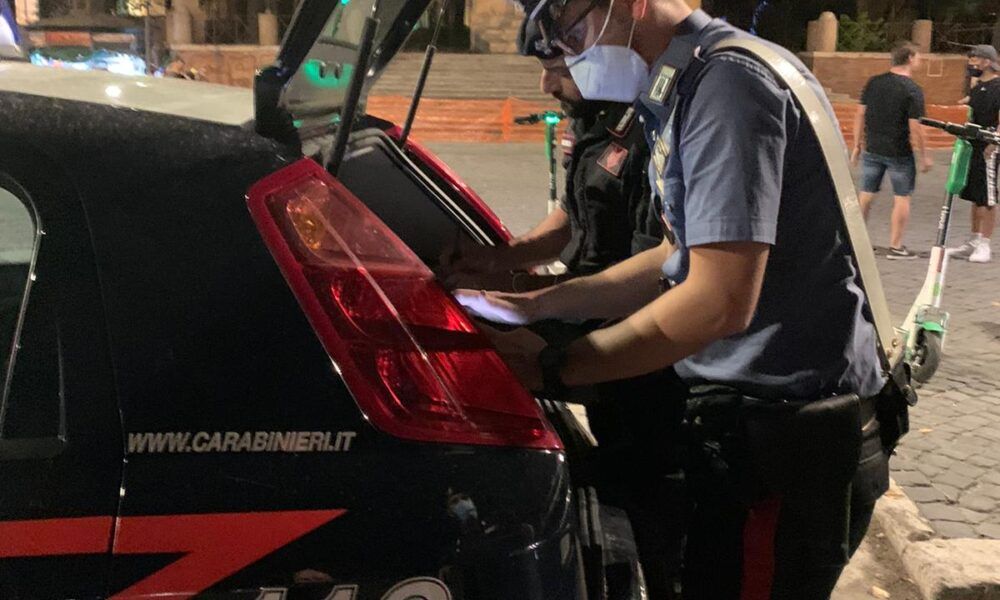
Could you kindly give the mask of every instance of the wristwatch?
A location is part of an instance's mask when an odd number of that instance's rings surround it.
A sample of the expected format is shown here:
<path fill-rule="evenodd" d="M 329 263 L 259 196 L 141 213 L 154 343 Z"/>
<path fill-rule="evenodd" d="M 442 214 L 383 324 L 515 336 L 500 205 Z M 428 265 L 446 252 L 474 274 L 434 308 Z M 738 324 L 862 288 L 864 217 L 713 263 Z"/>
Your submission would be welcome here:
<path fill-rule="evenodd" d="M 543 388 L 538 395 L 543 398 L 551 400 L 560 400 L 566 398 L 569 393 L 569 389 L 564 383 L 560 373 L 566 362 L 567 356 L 567 349 L 561 346 L 547 345 L 540 353 L 538 358 L 542 373 Z"/>

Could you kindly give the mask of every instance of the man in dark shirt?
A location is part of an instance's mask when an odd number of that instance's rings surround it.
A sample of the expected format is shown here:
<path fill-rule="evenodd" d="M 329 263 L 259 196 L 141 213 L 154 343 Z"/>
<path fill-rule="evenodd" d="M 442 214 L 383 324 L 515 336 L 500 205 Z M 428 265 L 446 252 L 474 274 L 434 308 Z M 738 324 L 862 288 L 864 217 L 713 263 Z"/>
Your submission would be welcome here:
<path fill-rule="evenodd" d="M 991 260 L 990 239 L 994 230 L 996 218 L 998 162 L 996 148 L 977 143 L 973 145 L 973 152 L 967 186 L 960 196 L 974 204 L 972 211 L 972 237 L 962 246 L 948 252 L 953 257 L 967 258 L 970 262 L 985 263 Z M 968 101 L 972 114 L 971 121 L 986 128 L 996 128 L 1000 119 L 1000 62 L 997 50 L 989 45 L 974 46 L 969 55 L 969 74 L 979 79 L 970 92 Z"/>
<path fill-rule="evenodd" d="M 925 115 L 924 95 L 921 89 L 912 79 L 913 70 L 919 67 L 921 59 L 916 47 L 911 44 L 904 44 L 893 50 L 891 71 L 869 79 L 864 89 L 855 120 L 855 144 L 851 158 L 856 164 L 860 157 L 863 165 L 860 204 L 866 220 L 873 200 L 880 189 L 883 178 L 888 170 L 895 198 L 891 221 L 889 259 L 913 259 L 917 256 L 906 249 L 902 242 L 910 213 L 910 203 L 916 177 L 916 166 L 911 139 L 911 131 L 916 139 L 921 158 L 921 171 L 927 172 L 933 163 L 927 151 L 925 133 L 917 120 Z"/>

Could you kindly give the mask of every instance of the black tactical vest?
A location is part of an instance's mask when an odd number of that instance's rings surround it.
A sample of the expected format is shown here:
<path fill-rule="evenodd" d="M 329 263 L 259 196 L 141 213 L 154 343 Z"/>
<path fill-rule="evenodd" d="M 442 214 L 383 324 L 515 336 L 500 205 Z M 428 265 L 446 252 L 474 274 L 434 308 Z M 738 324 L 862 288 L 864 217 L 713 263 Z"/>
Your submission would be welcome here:
<path fill-rule="evenodd" d="M 628 104 L 601 103 L 600 108 L 591 115 L 574 118 L 563 146 L 565 151 L 566 191 L 562 204 L 571 220 L 572 239 L 561 255 L 561 260 L 573 275 L 592 274 L 659 244 L 663 235 L 659 219 L 650 206 L 650 191 L 647 170 L 649 152 L 642 128 L 636 121 L 636 113 Z"/>

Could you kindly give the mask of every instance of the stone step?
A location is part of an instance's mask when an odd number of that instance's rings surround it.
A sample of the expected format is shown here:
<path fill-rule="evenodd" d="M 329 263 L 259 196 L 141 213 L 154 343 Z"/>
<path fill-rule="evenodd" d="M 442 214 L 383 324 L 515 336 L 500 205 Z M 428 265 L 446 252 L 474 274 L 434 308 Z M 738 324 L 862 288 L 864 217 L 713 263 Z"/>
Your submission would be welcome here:
<path fill-rule="evenodd" d="M 540 65 L 536 59 L 512 54 L 461 54 L 441 53 L 436 55 L 423 95 L 428 98 L 499 98 L 514 97 L 530 100 L 544 101 L 551 99 L 539 90 Z M 372 95 L 412 96 L 423 58 L 423 53 L 403 53 L 395 58 L 372 90 Z"/>

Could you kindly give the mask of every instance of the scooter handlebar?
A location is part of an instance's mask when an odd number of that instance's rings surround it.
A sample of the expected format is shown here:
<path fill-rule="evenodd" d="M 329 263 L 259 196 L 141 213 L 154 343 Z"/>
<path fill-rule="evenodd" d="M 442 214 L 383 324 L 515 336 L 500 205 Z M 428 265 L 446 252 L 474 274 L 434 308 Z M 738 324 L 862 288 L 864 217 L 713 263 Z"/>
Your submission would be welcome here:
<path fill-rule="evenodd" d="M 543 121 L 548 125 L 555 125 L 567 116 L 561 112 L 551 111 L 546 111 L 544 112 L 516 117 L 514 119 L 515 124 L 522 125 L 532 125 Z"/>
<path fill-rule="evenodd" d="M 920 119 L 921 124 L 943 130 L 957 137 L 968 140 L 982 142 L 992 144 L 1000 144 L 1000 134 L 995 130 L 987 129 L 972 123 L 958 124 L 941 121 L 924 117 Z"/>

